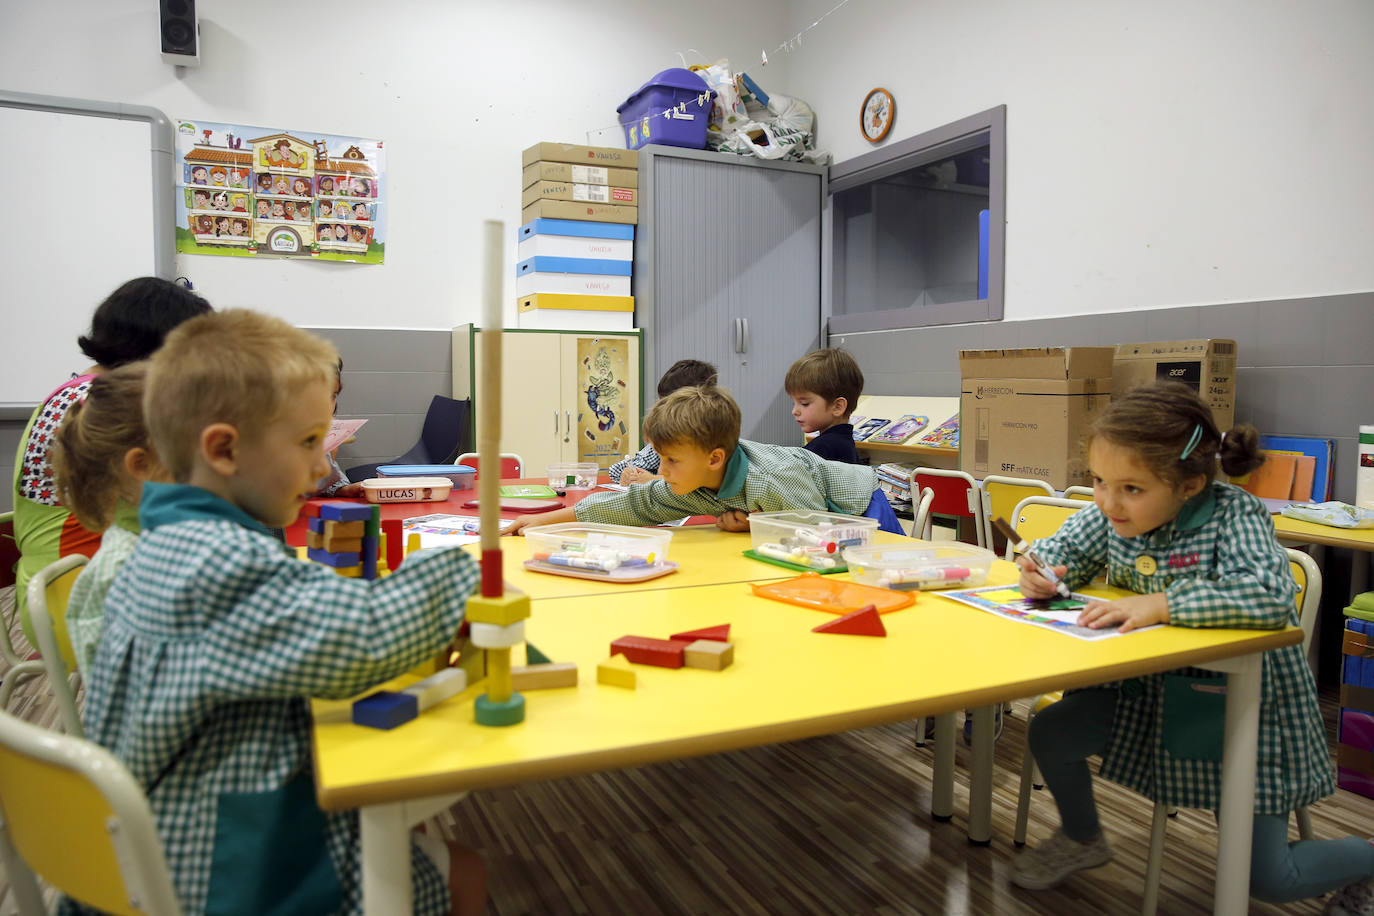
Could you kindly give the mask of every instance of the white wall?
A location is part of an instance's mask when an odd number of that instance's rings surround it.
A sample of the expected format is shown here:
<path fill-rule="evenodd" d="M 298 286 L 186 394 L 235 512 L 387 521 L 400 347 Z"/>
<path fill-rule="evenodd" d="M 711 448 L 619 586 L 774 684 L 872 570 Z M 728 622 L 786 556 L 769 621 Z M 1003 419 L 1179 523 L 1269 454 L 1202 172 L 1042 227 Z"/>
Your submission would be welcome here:
<path fill-rule="evenodd" d="M 809 101 L 818 113 L 818 143 L 842 161 L 873 148 L 858 135 L 857 109 L 868 90 L 882 85 L 895 95 L 898 113 L 887 145 L 1003 102 L 1008 105 L 1006 319 L 1023 319 L 1374 290 L 1374 4 L 1366 0 L 1158 0 L 1146 4 L 1105 0 L 851 0 L 812 30 L 788 57 L 791 93 Z M 837 0 L 793 0 L 791 31 L 795 33 L 835 6 Z"/>
<path fill-rule="evenodd" d="M 520 150 L 542 139 L 622 147 L 614 108 L 654 73 L 681 63 L 675 52 L 697 47 L 705 56 L 686 54 L 689 64 L 731 55 L 746 62 L 786 38 L 786 0 L 738 4 L 723 0 L 700 0 L 689 7 L 590 0 L 335 0 L 327 4 L 254 0 L 199 0 L 203 66 L 176 70 L 159 59 L 157 3 L 152 0 L 76 0 L 62 3 L 5 2 L 0 39 L 0 86 L 17 91 L 148 104 L 173 117 L 381 138 L 387 145 L 387 264 L 375 266 L 182 256 L 177 265 L 215 305 L 261 307 L 304 325 L 447 328 L 479 318 L 482 221 L 499 218 L 507 224 L 507 318 L 514 318 L 514 231 L 520 220 Z M 784 79 L 787 62 L 769 65 L 769 78 Z"/>

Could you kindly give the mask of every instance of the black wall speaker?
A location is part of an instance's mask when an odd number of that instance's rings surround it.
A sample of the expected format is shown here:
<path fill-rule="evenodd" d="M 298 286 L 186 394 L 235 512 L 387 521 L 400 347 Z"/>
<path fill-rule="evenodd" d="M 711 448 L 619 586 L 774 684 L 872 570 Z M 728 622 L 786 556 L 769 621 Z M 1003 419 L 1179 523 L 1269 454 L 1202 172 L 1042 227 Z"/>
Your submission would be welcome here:
<path fill-rule="evenodd" d="M 199 31 L 194 0 L 159 0 L 161 53 L 165 62 L 182 66 L 199 66 Z"/>

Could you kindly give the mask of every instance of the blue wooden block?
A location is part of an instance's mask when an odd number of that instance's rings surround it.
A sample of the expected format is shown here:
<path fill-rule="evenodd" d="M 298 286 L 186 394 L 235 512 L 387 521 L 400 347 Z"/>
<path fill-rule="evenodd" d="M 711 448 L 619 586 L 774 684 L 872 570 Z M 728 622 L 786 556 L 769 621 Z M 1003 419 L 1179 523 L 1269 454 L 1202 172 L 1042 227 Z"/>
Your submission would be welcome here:
<path fill-rule="evenodd" d="M 317 533 L 323 534 L 324 530 L 325 520 L 318 517 L 313 517 L 308 519 L 308 526 L 310 531 Z"/>
<path fill-rule="evenodd" d="M 372 514 L 372 507 L 362 504 L 343 502 L 329 502 L 320 504 L 320 517 L 327 520 L 342 521 L 366 521 L 370 519 Z"/>
<path fill-rule="evenodd" d="M 364 537 L 362 541 L 361 557 L 362 567 L 362 578 L 369 580 L 375 580 L 378 576 L 378 558 L 380 538 L 375 533 Z"/>
<path fill-rule="evenodd" d="M 361 562 L 361 557 L 358 552 L 342 553 L 332 553 L 321 548 L 307 548 L 307 556 L 312 561 L 336 568 L 358 566 Z"/>
<path fill-rule="evenodd" d="M 352 709 L 352 720 L 354 724 L 380 729 L 392 729 L 417 717 L 418 713 L 418 700 L 414 695 L 385 691 L 380 691 L 354 702 Z"/>
<path fill-rule="evenodd" d="M 1359 657 L 1351 655 L 1345 655 L 1342 677 L 1342 683 L 1357 686 L 1364 686 L 1365 670 L 1365 660 Z"/>

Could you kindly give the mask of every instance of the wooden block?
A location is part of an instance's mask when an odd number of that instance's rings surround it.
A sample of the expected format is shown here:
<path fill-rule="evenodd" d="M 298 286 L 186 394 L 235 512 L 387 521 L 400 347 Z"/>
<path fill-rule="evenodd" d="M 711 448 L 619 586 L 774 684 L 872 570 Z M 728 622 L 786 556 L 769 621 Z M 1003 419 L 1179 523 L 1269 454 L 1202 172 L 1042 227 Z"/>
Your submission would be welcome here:
<path fill-rule="evenodd" d="M 630 666 L 629 660 L 623 655 L 614 655 L 598 664 L 597 671 L 597 679 L 599 684 L 611 685 L 632 689 L 637 689 L 637 674 Z"/>
<path fill-rule="evenodd" d="M 321 549 L 307 548 L 307 556 L 312 561 L 333 567 L 346 567 L 360 565 L 362 559 L 358 553 L 334 553 Z"/>
<path fill-rule="evenodd" d="M 324 538 L 322 532 L 318 532 L 311 530 L 307 530 L 306 544 L 307 548 L 324 549 Z"/>
<path fill-rule="evenodd" d="M 683 654 L 688 642 L 683 640 L 665 640 L 636 636 L 624 636 L 614 641 L 609 648 L 612 655 L 623 654 L 631 663 L 644 664 L 674 669 L 683 667 Z"/>
<path fill-rule="evenodd" d="M 553 661 L 545 655 L 535 646 L 531 643 L 526 642 L 526 661 L 527 665 L 549 664 Z"/>
<path fill-rule="evenodd" d="M 354 702 L 352 709 L 352 721 L 357 724 L 379 729 L 389 730 L 413 719 L 419 714 L 417 698 L 411 695 L 386 691 L 380 691 Z"/>
<path fill-rule="evenodd" d="M 361 554 L 364 542 L 363 538 L 355 537 L 331 537 L 326 534 L 318 535 L 321 542 L 321 546 L 325 551 L 333 553 L 348 553 Z"/>
<path fill-rule="evenodd" d="M 719 671 L 729 666 L 733 660 L 733 644 L 712 639 L 699 639 L 689 644 L 684 650 L 685 667 Z"/>
<path fill-rule="evenodd" d="M 578 671 L 576 663 L 550 663 L 515 667 L 511 669 L 512 688 L 516 691 L 521 691 L 567 687 L 575 687 L 578 682 Z"/>
<path fill-rule="evenodd" d="M 405 688 L 402 692 L 415 697 L 420 711 L 424 711 L 461 692 L 467 687 L 467 673 L 462 668 L 445 668 Z"/>
<path fill-rule="evenodd" d="M 701 640 L 711 640 L 721 642 L 729 642 L 729 636 L 730 624 L 715 626 L 677 633 L 670 636 L 671 640 L 684 640 L 690 642 Z"/>
<path fill-rule="evenodd" d="M 813 632 L 854 635 L 879 636 L 886 637 L 886 630 L 874 605 L 868 605 L 860 609 L 813 628 Z"/>
<path fill-rule="evenodd" d="M 399 568 L 404 558 L 403 520 L 399 519 L 390 519 L 382 521 L 382 527 L 385 537 L 386 564 L 393 571 Z"/>
<path fill-rule="evenodd" d="M 1312 456 L 1297 456 L 1295 477 L 1290 498 L 1296 501 L 1305 502 L 1311 500 L 1315 474 L 1316 458 Z"/>
<path fill-rule="evenodd" d="M 507 625 L 477 622 L 471 622 L 470 633 L 471 641 L 478 647 L 484 649 L 493 649 L 510 648 L 524 642 L 525 626 L 523 619 Z"/>
<path fill-rule="evenodd" d="M 500 597 L 491 597 L 473 595 L 468 598 L 464 616 L 466 620 L 474 624 L 480 623 L 506 626 L 529 618 L 531 609 L 529 597 L 524 593 L 507 588 Z"/>
<path fill-rule="evenodd" d="M 321 503 L 317 501 L 307 501 L 302 508 L 300 515 L 306 518 L 312 519 L 320 517 L 320 511 Z"/>
<path fill-rule="evenodd" d="M 361 578 L 363 574 L 363 566 L 359 564 L 354 566 L 344 567 L 334 567 L 334 571 L 339 575 L 348 578 Z"/>
<path fill-rule="evenodd" d="M 319 517 L 340 522 L 365 522 L 372 517 L 373 506 L 350 502 L 325 502 L 319 504 Z"/>
<path fill-rule="evenodd" d="M 364 537 L 366 525 L 361 521 L 338 521 L 326 519 L 323 524 L 323 533 L 327 539 L 338 538 L 360 538 Z"/>

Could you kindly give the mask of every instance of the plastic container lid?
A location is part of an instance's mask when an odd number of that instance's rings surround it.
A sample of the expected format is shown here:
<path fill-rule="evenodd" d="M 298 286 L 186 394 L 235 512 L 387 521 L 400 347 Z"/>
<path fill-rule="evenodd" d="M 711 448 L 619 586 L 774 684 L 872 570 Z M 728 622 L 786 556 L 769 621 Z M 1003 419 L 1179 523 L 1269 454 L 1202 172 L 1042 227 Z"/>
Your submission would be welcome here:
<path fill-rule="evenodd" d="M 378 474 L 383 477 L 411 477 L 459 474 L 476 474 L 476 469 L 463 465 L 446 465 L 428 464 L 426 465 L 382 465 L 377 468 Z"/>
<path fill-rule="evenodd" d="M 656 74 L 628 97 L 626 101 L 617 107 L 617 114 L 632 105 L 638 97 L 648 90 L 658 87 L 676 89 L 698 93 L 709 90 L 714 98 L 715 92 L 711 90 L 705 80 L 694 72 L 684 68 L 669 68 Z"/>

